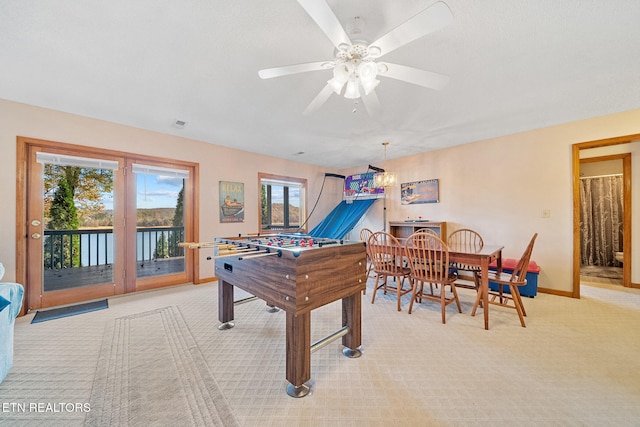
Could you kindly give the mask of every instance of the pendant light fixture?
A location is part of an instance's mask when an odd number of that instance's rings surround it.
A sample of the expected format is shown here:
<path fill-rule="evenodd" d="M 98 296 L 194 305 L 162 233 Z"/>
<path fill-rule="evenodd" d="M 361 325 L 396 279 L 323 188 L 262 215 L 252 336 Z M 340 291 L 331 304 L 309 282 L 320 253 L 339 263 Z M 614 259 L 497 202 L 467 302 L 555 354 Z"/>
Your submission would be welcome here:
<path fill-rule="evenodd" d="M 384 150 L 384 161 L 383 165 L 385 171 L 374 174 L 374 186 L 377 188 L 387 188 L 392 187 L 396 184 L 397 180 L 396 174 L 392 172 L 388 172 L 386 169 L 387 151 L 387 147 L 390 143 L 386 141 L 382 143 Z"/>

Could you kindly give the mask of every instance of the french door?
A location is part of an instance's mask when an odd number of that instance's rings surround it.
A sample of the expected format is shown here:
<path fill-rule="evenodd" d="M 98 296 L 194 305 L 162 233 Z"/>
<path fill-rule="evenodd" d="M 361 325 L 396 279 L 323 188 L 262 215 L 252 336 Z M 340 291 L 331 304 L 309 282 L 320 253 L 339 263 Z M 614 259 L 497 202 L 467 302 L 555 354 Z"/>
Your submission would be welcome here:
<path fill-rule="evenodd" d="M 17 184 L 24 187 L 25 195 L 22 206 L 24 242 L 18 241 L 17 248 L 18 257 L 26 262 L 18 268 L 18 276 L 26 285 L 28 310 L 106 297 L 123 293 L 194 281 L 194 255 L 180 247 L 179 243 L 194 238 L 193 185 L 197 168 L 195 164 L 43 141 L 18 138 L 19 168 L 22 160 L 25 178 Z"/>

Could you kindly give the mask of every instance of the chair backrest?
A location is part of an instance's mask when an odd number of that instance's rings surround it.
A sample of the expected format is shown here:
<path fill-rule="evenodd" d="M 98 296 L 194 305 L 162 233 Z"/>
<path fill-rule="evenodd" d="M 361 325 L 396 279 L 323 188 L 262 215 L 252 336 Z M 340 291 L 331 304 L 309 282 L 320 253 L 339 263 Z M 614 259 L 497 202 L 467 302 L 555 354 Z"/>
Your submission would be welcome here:
<path fill-rule="evenodd" d="M 473 251 L 478 251 L 483 248 L 484 243 L 482 238 L 480 234 L 473 230 L 465 228 L 459 229 L 450 234 L 447 241 L 448 245 L 452 247 L 460 247 L 465 249 L 470 252 Z"/>
<path fill-rule="evenodd" d="M 385 232 L 375 232 L 370 237 L 367 244 L 367 249 L 374 269 L 378 274 L 385 275 L 392 275 L 396 276 L 404 274 L 404 270 L 402 264 L 403 248 L 398 239 L 389 233 Z"/>
<path fill-rule="evenodd" d="M 526 283 L 526 277 L 531 256 L 534 244 L 537 237 L 537 233 L 535 233 L 517 264 L 511 276 L 510 281 L 514 283 L 519 283 L 523 284 Z"/>
<path fill-rule="evenodd" d="M 363 228 L 360 232 L 360 240 L 366 242 L 364 243 L 368 243 L 369 238 L 373 233 L 373 231 L 367 228 Z"/>
<path fill-rule="evenodd" d="M 373 233 L 373 231 L 367 228 L 363 228 L 360 232 L 360 240 L 364 242 L 365 242 L 366 252 L 366 256 L 369 263 L 371 259 L 369 248 L 369 244 L 368 243 L 369 239 Z"/>
<path fill-rule="evenodd" d="M 428 228 L 422 228 L 417 230 L 416 229 L 415 233 L 429 233 L 439 237 L 438 232 L 435 231 L 435 230 Z"/>
<path fill-rule="evenodd" d="M 418 232 L 411 235 L 405 243 L 405 254 L 408 260 L 412 277 L 425 282 L 436 283 L 444 283 L 448 277 L 449 271 L 449 250 L 447 245 L 436 234 L 422 232 Z"/>

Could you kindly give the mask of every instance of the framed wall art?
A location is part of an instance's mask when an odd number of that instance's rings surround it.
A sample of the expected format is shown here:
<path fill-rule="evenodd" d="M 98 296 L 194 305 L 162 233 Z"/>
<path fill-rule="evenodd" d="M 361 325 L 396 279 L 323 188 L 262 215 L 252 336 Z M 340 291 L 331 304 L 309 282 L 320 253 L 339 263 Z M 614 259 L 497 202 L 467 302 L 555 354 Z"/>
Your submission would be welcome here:
<path fill-rule="evenodd" d="M 220 223 L 231 223 L 244 222 L 244 184 L 242 183 L 220 181 L 219 184 L 220 210 Z"/>
<path fill-rule="evenodd" d="M 406 205 L 428 203 L 439 203 L 439 179 L 430 179 L 428 180 L 405 183 L 401 183 L 401 204 Z"/>

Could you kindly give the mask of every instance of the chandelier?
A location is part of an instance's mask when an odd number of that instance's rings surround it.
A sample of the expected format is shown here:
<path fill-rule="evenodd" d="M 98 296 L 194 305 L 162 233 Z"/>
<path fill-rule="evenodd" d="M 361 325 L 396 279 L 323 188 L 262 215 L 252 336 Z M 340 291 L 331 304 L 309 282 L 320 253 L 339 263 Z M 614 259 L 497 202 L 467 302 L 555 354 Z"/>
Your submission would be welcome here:
<path fill-rule="evenodd" d="M 388 172 L 383 168 L 383 172 L 379 172 L 374 175 L 374 186 L 377 188 L 387 188 L 392 187 L 396 184 L 397 180 L 396 174 L 392 172 Z M 381 144 L 384 146 L 384 162 L 383 166 L 387 167 L 386 166 L 387 155 L 386 153 L 387 147 L 390 143 L 385 141 Z"/>
<path fill-rule="evenodd" d="M 336 94 L 340 95 L 345 86 L 344 97 L 350 99 L 356 99 L 360 97 L 361 86 L 367 96 L 377 87 L 380 82 L 377 78 L 377 74 L 386 72 L 389 68 L 383 64 L 378 64 L 373 60 L 381 54 L 380 49 L 374 46 L 367 47 L 366 44 L 356 43 L 352 45 L 341 44 L 337 51 L 336 58 L 333 65 L 333 78 L 327 81 L 328 85 L 333 89 Z"/>

